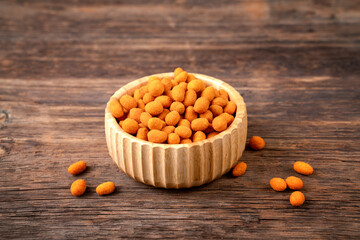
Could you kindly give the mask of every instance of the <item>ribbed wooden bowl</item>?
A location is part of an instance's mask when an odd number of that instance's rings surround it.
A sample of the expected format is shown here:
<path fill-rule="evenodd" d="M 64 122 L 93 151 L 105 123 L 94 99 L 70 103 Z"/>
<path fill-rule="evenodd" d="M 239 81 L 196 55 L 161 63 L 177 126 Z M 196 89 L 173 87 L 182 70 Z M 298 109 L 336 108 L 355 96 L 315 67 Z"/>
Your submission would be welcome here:
<path fill-rule="evenodd" d="M 227 91 L 231 100 L 237 104 L 237 110 L 235 118 L 233 122 L 229 128 L 212 138 L 199 142 L 187 144 L 159 144 L 141 140 L 127 133 L 121 129 L 116 120 L 111 114 L 107 105 L 105 112 L 105 125 L 106 139 L 109 153 L 116 165 L 129 176 L 140 182 L 157 187 L 168 188 L 189 188 L 195 186 L 199 186 L 212 181 L 220 177 L 231 169 L 238 161 L 241 157 L 245 147 L 247 132 L 247 117 L 246 106 L 240 94 L 232 87 L 223 81 L 205 75 L 197 74 L 193 74 L 198 78 L 213 86 L 217 89 L 221 88 Z M 135 89 L 145 84 L 150 76 L 147 76 L 129 83 L 115 92 L 111 98 L 118 98 L 127 93 L 133 93 Z M 173 73 L 155 74 L 160 77 L 173 76 Z"/>

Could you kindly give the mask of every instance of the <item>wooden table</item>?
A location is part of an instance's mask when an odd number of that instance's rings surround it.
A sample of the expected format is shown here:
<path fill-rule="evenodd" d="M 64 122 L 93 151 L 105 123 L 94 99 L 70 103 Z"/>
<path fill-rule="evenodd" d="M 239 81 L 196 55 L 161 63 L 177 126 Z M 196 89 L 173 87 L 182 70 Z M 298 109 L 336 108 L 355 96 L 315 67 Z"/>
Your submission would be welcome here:
<path fill-rule="evenodd" d="M 272 239 L 276 238 L 355 239 L 360 237 L 360 11 L 359 1 L 223 1 L 147 1 L 143 0 L 129 1 L 40 1 L 1 1 L 0 9 L 0 238 L 66 239 L 105 238 L 247 238 Z M 104 106 L 111 94 L 131 80 L 154 73 L 171 71 L 179 65 L 188 71 L 206 74 L 222 79 L 235 87 L 246 100 L 248 112 L 248 136 L 261 135 L 266 141 L 266 148 L 261 151 L 245 150 L 242 160 L 249 164 L 246 174 L 238 179 L 227 175 L 206 186 L 182 190 L 155 189 L 136 182 L 125 175 L 113 164 L 106 147 L 104 129 Z M 306 161 L 314 167 L 315 173 L 310 176 L 302 176 L 306 203 L 298 209 L 289 204 L 290 191 L 276 193 L 268 185 L 272 177 L 300 176 L 291 169 L 294 161 Z M 70 194 L 69 187 L 74 180 L 84 178 L 89 186 L 85 196 L 77 198 Z M 100 198 L 95 192 L 96 186 L 105 181 L 114 181 L 117 186 L 116 194 Z M 66 170 L 70 163 L 85 160 L 90 168 L 78 177 L 71 176 Z"/>

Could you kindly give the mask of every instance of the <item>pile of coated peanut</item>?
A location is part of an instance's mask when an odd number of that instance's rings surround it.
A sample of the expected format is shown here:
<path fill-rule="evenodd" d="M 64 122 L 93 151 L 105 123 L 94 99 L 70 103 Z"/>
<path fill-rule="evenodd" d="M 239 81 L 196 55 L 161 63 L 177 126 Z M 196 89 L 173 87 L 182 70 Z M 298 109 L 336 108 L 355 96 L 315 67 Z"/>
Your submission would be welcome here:
<path fill-rule="evenodd" d="M 121 128 L 126 132 L 135 136 L 140 139 L 156 143 L 181 144 L 196 142 L 212 137 L 227 129 L 229 125 L 233 122 L 237 107 L 235 103 L 229 100 L 229 95 L 225 90 L 221 89 L 218 90 L 212 86 L 206 86 L 205 82 L 180 68 L 176 68 L 174 72 L 174 77 L 165 77 L 151 76 L 146 85 L 142 86 L 134 91 L 131 95 L 127 94 L 120 97 L 120 99 L 112 98 L 109 103 L 109 107 L 112 114 L 118 121 Z"/>

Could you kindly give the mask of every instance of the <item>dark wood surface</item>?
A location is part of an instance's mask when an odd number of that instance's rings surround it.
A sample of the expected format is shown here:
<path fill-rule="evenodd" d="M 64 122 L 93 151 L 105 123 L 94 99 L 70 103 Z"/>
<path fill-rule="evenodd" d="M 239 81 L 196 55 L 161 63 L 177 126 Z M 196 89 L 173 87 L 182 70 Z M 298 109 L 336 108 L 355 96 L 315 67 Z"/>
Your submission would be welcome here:
<path fill-rule="evenodd" d="M 185 1 L 52 1 L 0 1 L 0 238 L 66 239 L 105 238 L 248 238 L 271 239 L 278 238 L 355 239 L 360 237 L 360 16 L 360 2 L 355 0 L 337 1 Z M 197 188 L 182 190 L 155 189 L 136 182 L 123 174 L 112 162 L 107 150 L 104 132 L 104 106 L 111 94 L 131 80 L 150 74 L 173 70 L 179 65 L 188 71 L 202 73 L 220 78 L 232 85 L 244 96 L 248 111 L 248 136 L 261 135 L 267 144 L 263 151 L 245 150 L 242 160 L 249 164 L 245 176 L 237 178 L 226 175 L 213 183 Z M 299 160 L 308 162 L 315 168 L 315 174 L 303 178 L 306 201 L 301 208 L 293 208 L 289 202 L 290 190 L 279 194 L 270 189 L 269 180 L 273 177 L 299 176 L 292 169 L 292 163 Z M 86 179 L 89 188 L 83 197 L 75 198 L 70 194 L 69 187 L 74 179 Z M 104 197 L 96 196 L 95 187 L 105 181 L 114 181 L 117 186 L 116 194 Z M 67 166 L 78 160 L 85 160 L 89 167 L 81 176 L 75 178 L 67 173 Z"/>

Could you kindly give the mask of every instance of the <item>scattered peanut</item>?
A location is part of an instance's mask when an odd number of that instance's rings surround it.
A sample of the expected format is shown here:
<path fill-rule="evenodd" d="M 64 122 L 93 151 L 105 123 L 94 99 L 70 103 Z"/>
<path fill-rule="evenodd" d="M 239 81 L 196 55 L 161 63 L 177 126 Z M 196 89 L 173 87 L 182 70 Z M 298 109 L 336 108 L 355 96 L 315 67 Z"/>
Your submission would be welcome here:
<path fill-rule="evenodd" d="M 83 161 L 79 161 L 75 163 L 74 163 L 68 167 L 68 172 L 73 175 L 77 175 L 83 172 L 84 170 L 85 172 L 86 167 L 86 163 Z"/>
<path fill-rule="evenodd" d="M 274 189 L 272 190 L 279 191 L 284 191 L 287 187 L 286 181 L 284 179 L 280 178 L 272 178 L 270 181 L 270 186 Z"/>
<path fill-rule="evenodd" d="M 242 175 L 246 172 L 247 166 L 248 165 L 244 162 L 241 162 L 239 163 L 234 167 L 232 171 L 232 175 L 235 177 L 238 177 Z"/>
<path fill-rule="evenodd" d="M 252 149 L 256 150 L 260 150 L 264 148 L 265 146 L 265 142 L 261 137 L 257 136 L 253 136 L 249 141 L 249 145 Z"/>
<path fill-rule="evenodd" d="M 293 206 L 300 206 L 304 203 L 305 199 L 305 197 L 303 193 L 299 191 L 297 191 L 293 192 L 290 196 L 290 202 L 292 205 Z"/>
<path fill-rule="evenodd" d="M 115 184 L 112 182 L 107 182 L 103 183 L 97 186 L 96 191 L 98 195 L 103 196 L 101 195 L 106 195 L 110 194 L 114 192 L 116 187 L 115 188 Z"/>
<path fill-rule="evenodd" d="M 289 176 L 291 177 L 286 178 L 286 180 L 285 180 L 288 187 L 293 190 L 300 190 L 303 186 L 303 182 L 300 178 L 293 176 Z"/>
<path fill-rule="evenodd" d="M 70 189 L 72 194 L 73 195 L 78 197 L 84 194 L 86 190 L 86 182 L 84 180 L 80 179 L 77 180 L 72 183 L 72 184 Z"/>
<path fill-rule="evenodd" d="M 296 161 L 298 162 L 295 162 L 293 167 L 295 171 L 301 174 L 306 175 L 311 175 L 313 172 L 313 167 L 310 165 L 306 163 L 301 161 Z"/>

